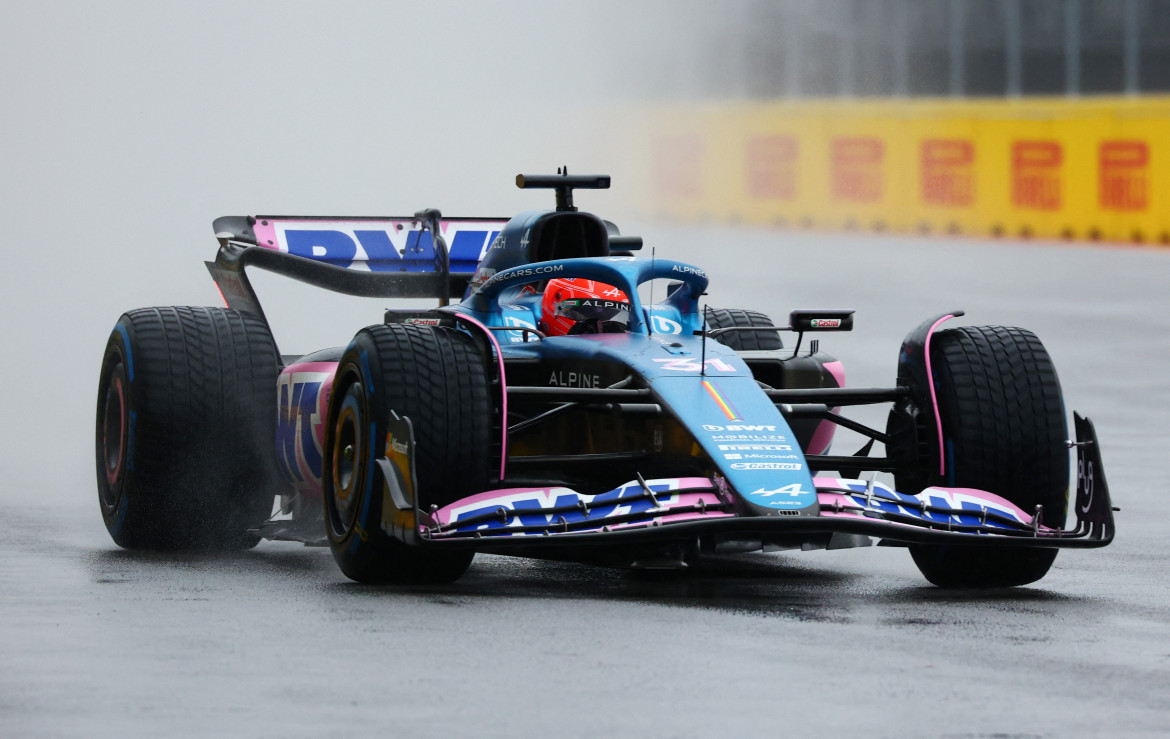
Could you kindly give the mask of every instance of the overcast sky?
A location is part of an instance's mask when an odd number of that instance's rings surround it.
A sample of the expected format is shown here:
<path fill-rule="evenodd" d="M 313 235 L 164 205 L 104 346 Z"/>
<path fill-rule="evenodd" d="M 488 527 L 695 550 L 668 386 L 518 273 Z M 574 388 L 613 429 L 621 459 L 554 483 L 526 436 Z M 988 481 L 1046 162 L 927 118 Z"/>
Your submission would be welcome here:
<path fill-rule="evenodd" d="M 93 419 L 101 351 L 120 312 L 141 306 L 219 303 L 202 262 L 215 256 L 211 220 L 219 215 L 264 213 L 395 215 L 434 205 L 449 215 L 505 215 L 544 204 L 538 195 L 513 188 L 516 172 L 551 171 L 563 163 L 578 171 L 622 171 L 618 149 L 596 144 L 595 132 L 622 132 L 622 108 L 634 90 L 653 89 L 656 76 L 680 74 L 694 28 L 705 4 L 646 0 L 567 3 L 527 0 L 496 2 L 19 2 L 0 0 L 0 134 L 4 155 L 0 173 L 4 283 L 3 456 L 6 494 L 57 495 L 92 503 Z M 331 344 L 348 341 L 348 327 Z"/>

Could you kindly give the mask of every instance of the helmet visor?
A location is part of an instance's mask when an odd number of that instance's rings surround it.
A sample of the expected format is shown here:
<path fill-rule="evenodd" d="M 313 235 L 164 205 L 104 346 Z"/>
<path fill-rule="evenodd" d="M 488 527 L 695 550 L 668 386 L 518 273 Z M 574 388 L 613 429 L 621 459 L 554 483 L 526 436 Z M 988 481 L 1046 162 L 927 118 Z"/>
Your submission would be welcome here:
<path fill-rule="evenodd" d="M 597 298 L 571 298 L 560 301 L 556 307 L 556 314 L 577 321 L 594 320 L 627 324 L 629 319 L 630 306 L 629 302 Z"/>

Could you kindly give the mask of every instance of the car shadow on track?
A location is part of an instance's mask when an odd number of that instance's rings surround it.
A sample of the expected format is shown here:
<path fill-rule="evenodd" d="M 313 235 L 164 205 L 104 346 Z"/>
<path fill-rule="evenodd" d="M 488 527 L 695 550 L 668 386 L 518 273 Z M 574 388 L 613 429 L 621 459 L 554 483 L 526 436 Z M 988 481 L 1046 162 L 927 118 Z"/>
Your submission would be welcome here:
<path fill-rule="evenodd" d="M 324 585 L 334 597 L 365 599 L 412 597 L 453 606 L 468 605 L 484 599 L 539 599 L 631 602 L 785 617 L 810 622 L 850 623 L 858 618 L 857 609 L 877 607 L 888 623 L 944 624 L 954 620 L 954 614 L 974 606 L 998 610 L 1045 609 L 1059 603 L 1092 602 L 1037 587 L 972 590 L 945 590 L 925 584 L 907 587 L 902 579 L 835 571 L 777 557 L 746 555 L 704 560 L 698 568 L 675 572 L 618 570 L 571 563 L 511 559 L 506 557 L 479 557 L 466 577 L 448 586 L 367 586 L 345 581 Z"/>
<path fill-rule="evenodd" d="M 903 578 L 835 570 L 783 557 L 746 555 L 706 558 L 696 567 L 681 571 L 632 571 L 572 563 L 480 555 L 463 579 L 448 585 L 418 586 L 370 586 L 348 581 L 338 571 L 328 550 L 286 545 L 265 545 L 250 551 L 221 554 L 164 553 L 104 550 L 88 556 L 91 581 L 100 584 L 164 580 L 173 584 L 186 576 L 269 581 L 285 579 L 282 588 L 303 587 L 336 599 L 365 603 L 407 598 L 456 607 L 472 606 L 477 601 L 512 599 L 628 602 L 755 614 L 810 622 L 843 623 L 873 619 L 858 612 L 873 607 L 883 614 L 880 620 L 891 625 L 944 625 L 956 621 L 960 612 L 988 608 L 1000 611 L 1046 610 L 1052 607 L 1093 602 L 1039 587 L 973 590 L 945 590 L 924 584 L 908 586 Z"/>
<path fill-rule="evenodd" d="M 96 580 L 103 573 L 126 569 L 157 574 L 164 571 L 183 571 L 219 573 L 244 572 L 272 576 L 310 577 L 314 578 L 340 576 L 328 550 L 303 548 L 299 546 L 280 545 L 235 552 L 173 552 L 135 551 L 119 549 L 102 550 L 88 555 L 90 569 Z"/>

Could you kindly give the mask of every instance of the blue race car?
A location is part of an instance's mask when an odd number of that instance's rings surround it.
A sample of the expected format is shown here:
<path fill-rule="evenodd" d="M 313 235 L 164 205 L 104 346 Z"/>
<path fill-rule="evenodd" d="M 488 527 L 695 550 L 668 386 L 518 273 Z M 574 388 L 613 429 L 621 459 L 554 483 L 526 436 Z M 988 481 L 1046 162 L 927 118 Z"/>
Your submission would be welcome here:
<path fill-rule="evenodd" d="M 126 312 L 112 331 L 100 374 L 96 435 L 98 496 L 110 535 L 122 547 L 156 549 L 244 548 L 264 537 L 329 545 L 345 576 L 366 583 L 449 582 L 464 574 L 477 551 L 639 568 L 683 568 L 710 553 L 905 545 L 927 579 L 940 586 L 1004 587 L 1043 578 L 1061 547 L 1104 547 L 1114 536 L 1112 509 L 1092 424 L 1074 413 L 1076 441 L 1070 441 L 1058 376 L 1040 340 L 1024 329 L 992 326 L 939 327 L 961 311 L 931 317 L 907 335 L 897 359 L 895 384 L 884 388 L 846 388 L 843 366 L 804 334 L 851 330 L 853 310 L 794 310 L 783 327 L 754 311 L 702 307 L 709 280 L 702 268 L 670 259 L 638 257 L 642 241 L 573 206 L 574 189 L 609 187 L 609 176 L 518 175 L 518 187 L 554 189 L 557 207 L 504 219 L 445 218 L 433 208 L 403 218 L 223 217 L 213 223 L 221 246 L 210 269 L 228 308 L 160 307 Z M 280 354 L 246 272 L 250 265 L 353 296 L 438 298 L 435 309 L 386 311 L 383 322 L 361 330 L 344 346 L 288 358 Z M 843 406 L 888 404 L 886 428 L 872 429 L 839 413 Z M 835 428 L 844 426 L 869 440 L 853 454 L 831 453 Z M 1075 525 L 1066 529 L 1072 447 L 1076 452 Z"/>

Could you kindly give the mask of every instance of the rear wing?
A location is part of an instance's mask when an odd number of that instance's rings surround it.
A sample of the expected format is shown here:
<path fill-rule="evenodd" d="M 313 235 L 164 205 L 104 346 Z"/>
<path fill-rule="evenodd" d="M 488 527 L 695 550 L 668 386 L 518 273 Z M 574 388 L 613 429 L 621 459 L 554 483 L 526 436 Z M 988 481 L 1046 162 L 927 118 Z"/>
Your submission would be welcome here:
<path fill-rule="evenodd" d="M 452 296 L 462 296 L 482 256 L 507 222 L 508 218 L 444 218 L 437 209 L 428 209 L 407 217 L 224 216 L 212 222 L 220 247 L 215 260 L 206 264 L 228 307 L 262 316 L 263 312 L 244 270 L 250 265 L 336 292 L 363 297 L 406 298 L 433 297 L 445 306 Z"/>

